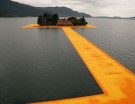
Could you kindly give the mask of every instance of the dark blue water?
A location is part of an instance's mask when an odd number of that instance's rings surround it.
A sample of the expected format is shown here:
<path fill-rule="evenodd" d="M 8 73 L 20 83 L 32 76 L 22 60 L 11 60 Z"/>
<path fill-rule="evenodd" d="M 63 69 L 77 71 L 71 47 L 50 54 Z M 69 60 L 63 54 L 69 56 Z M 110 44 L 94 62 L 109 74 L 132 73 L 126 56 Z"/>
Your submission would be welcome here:
<path fill-rule="evenodd" d="M 42 101 L 46 101 L 58 99 L 62 99 L 69 98 L 85 96 L 99 94 L 103 93 L 94 79 L 76 52 L 67 38 L 64 34 L 61 29 L 23 29 L 19 28 L 30 23 L 35 23 L 37 19 L 33 18 L 0 18 L 0 103 L 5 104 L 18 104 L 30 102 Z"/>
<path fill-rule="evenodd" d="M 131 71 L 134 73 L 135 73 L 135 20 L 123 19 L 104 19 L 90 18 L 92 19 L 87 19 L 87 20 L 89 23 L 94 25 L 98 27 L 95 29 L 74 29 L 87 39 L 97 46 L 103 50 L 115 59 L 126 67 Z"/>

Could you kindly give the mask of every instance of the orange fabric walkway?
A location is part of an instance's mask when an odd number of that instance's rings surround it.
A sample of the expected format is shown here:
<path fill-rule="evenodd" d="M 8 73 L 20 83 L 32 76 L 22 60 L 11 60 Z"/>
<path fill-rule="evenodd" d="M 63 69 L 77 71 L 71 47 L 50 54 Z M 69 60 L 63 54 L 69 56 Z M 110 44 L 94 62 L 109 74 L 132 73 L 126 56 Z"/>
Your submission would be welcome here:
<path fill-rule="evenodd" d="M 46 102 L 42 102 L 32 103 L 35 104 L 135 104 L 135 75 L 119 63 L 104 52 L 98 48 L 75 31 L 68 27 L 62 27 L 62 29 L 72 44 L 76 51 L 79 55 L 87 67 L 90 72 L 94 77 L 95 79 L 102 89 L 104 93 L 99 95 L 89 96 L 77 98 L 68 99 L 60 100 Z"/>
<path fill-rule="evenodd" d="M 55 29 L 64 27 L 77 28 L 95 28 L 97 27 L 89 24 L 85 26 L 41 26 L 37 24 L 28 24 L 28 25 L 21 27 L 24 28 L 44 28 L 49 29 L 53 29 L 57 28 Z"/>

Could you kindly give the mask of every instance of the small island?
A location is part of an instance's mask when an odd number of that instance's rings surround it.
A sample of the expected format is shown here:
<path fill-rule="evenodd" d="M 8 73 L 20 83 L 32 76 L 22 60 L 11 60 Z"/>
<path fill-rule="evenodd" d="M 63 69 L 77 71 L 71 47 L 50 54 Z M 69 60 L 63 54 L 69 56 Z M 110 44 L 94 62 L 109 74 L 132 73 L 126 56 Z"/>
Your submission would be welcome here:
<path fill-rule="evenodd" d="M 52 29 L 56 29 L 65 27 L 74 28 L 95 28 L 97 27 L 89 24 L 88 24 L 83 15 L 82 18 L 78 18 L 74 17 L 62 18 L 58 16 L 60 15 L 56 14 L 52 14 L 44 13 L 43 15 L 39 15 L 37 19 L 37 24 L 29 24 L 25 26 L 21 27 L 24 28 L 41 28 Z"/>
<path fill-rule="evenodd" d="M 88 24 L 85 19 L 83 15 L 83 17 L 78 19 L 75 17 L 69 17 L 66 19 L 67 18 L 61 19 L 59 18 L 58 14 L 53 14 L 53 15 L 45 13 L 43 15 L 39 15 L 38 19 L 37 20 L 37 24 L 39 24 L 41 26 L 86 26 Z"/>

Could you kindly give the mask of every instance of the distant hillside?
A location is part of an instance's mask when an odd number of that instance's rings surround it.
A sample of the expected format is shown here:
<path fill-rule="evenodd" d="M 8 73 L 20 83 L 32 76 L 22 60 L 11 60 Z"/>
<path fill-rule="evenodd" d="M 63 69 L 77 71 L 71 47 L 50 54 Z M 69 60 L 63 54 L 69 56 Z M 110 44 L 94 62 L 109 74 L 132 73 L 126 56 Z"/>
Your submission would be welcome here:
<path fill-rule="evenodd" d="M 13 1 L 7 0 L 0 0 L 0 17 L 19 17 L 34 16 L 39 16 L 37 15 L 42 14 L 46 11 L 43 10 L 40 10 L 34 7 L 27 5 L 18 3 Z"/>
<path fill-rule="evenodd" d="M 44 13 L 45 12 L 52 14 L 53 13 L 57 13 L 61 16 L 74 16 L 81 17 L 79 16 L 92 17 L 89 15 L 84 13 L 80 13 L 76 11 L 74 11 L 71 9 L 64 7 L 49 7 L 45 8 L 41 7 L 35 7 L 23 4 L 9 0 L 0 0 L 0 17 L 22 17 L 33 16 L 37 16 Z"/>
<path fill-rule="evenodd" d="M 95 18 L 100 18 L 113 19 L 122 19 L 122 17 L 114 16 L 115 17 L 103 16 L 100 16 L 96 17 L 92 17 Z"/>
<path fill-rule="evenodd" d="M 85 13 L 81 13 L 76 11 L 73 11 L 72 9 L 65 7 L 46 7 L 44 8 L 40 8 L 38 9 L 44 10 L 51 11 L 60 15 L 61 16 L 69 16 L 82 17 L 82 16 L 89 17 L 93 17 L 90 15 Z"/>
<path fill-rule="evenodd" d="M 134 17 L 130 17 L 130 19 L 135 19 L 135 15 Z"/>

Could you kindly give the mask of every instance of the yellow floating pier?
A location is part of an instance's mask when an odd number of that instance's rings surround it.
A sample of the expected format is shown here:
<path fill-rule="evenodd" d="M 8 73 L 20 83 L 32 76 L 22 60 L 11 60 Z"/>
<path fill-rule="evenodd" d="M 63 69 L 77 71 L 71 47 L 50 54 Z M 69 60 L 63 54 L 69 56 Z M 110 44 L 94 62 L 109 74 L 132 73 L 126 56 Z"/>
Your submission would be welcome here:
<path fill-rule="evenodd" d="M 62 29 L 68 38 L 87 67 L 90 72 L 94 77 L 97 82 L 100 86 L 104 93 L 99 95 L 90 96 L 75 98 L 60 100 L 51 101 L 47 102 L 43 102 L 31 103 L 34 104 L 135 104 L 135 75 L 119 63 L 104 52 L 98 48 L 75 31 L 73 30 L 69 27 L 62 27 Z"/>
<path fill-rule="evenodd" d="M 41 26 L 37 24 L 28 24 L 28 25 L 21 27 L 24 28 L 47 28 L 45 29 L 49 28 L 47 29 L 58 28 L 66 27 L 75 28 L 95 28 L 97 27 L 92 25 L 80 26 Z"/>

